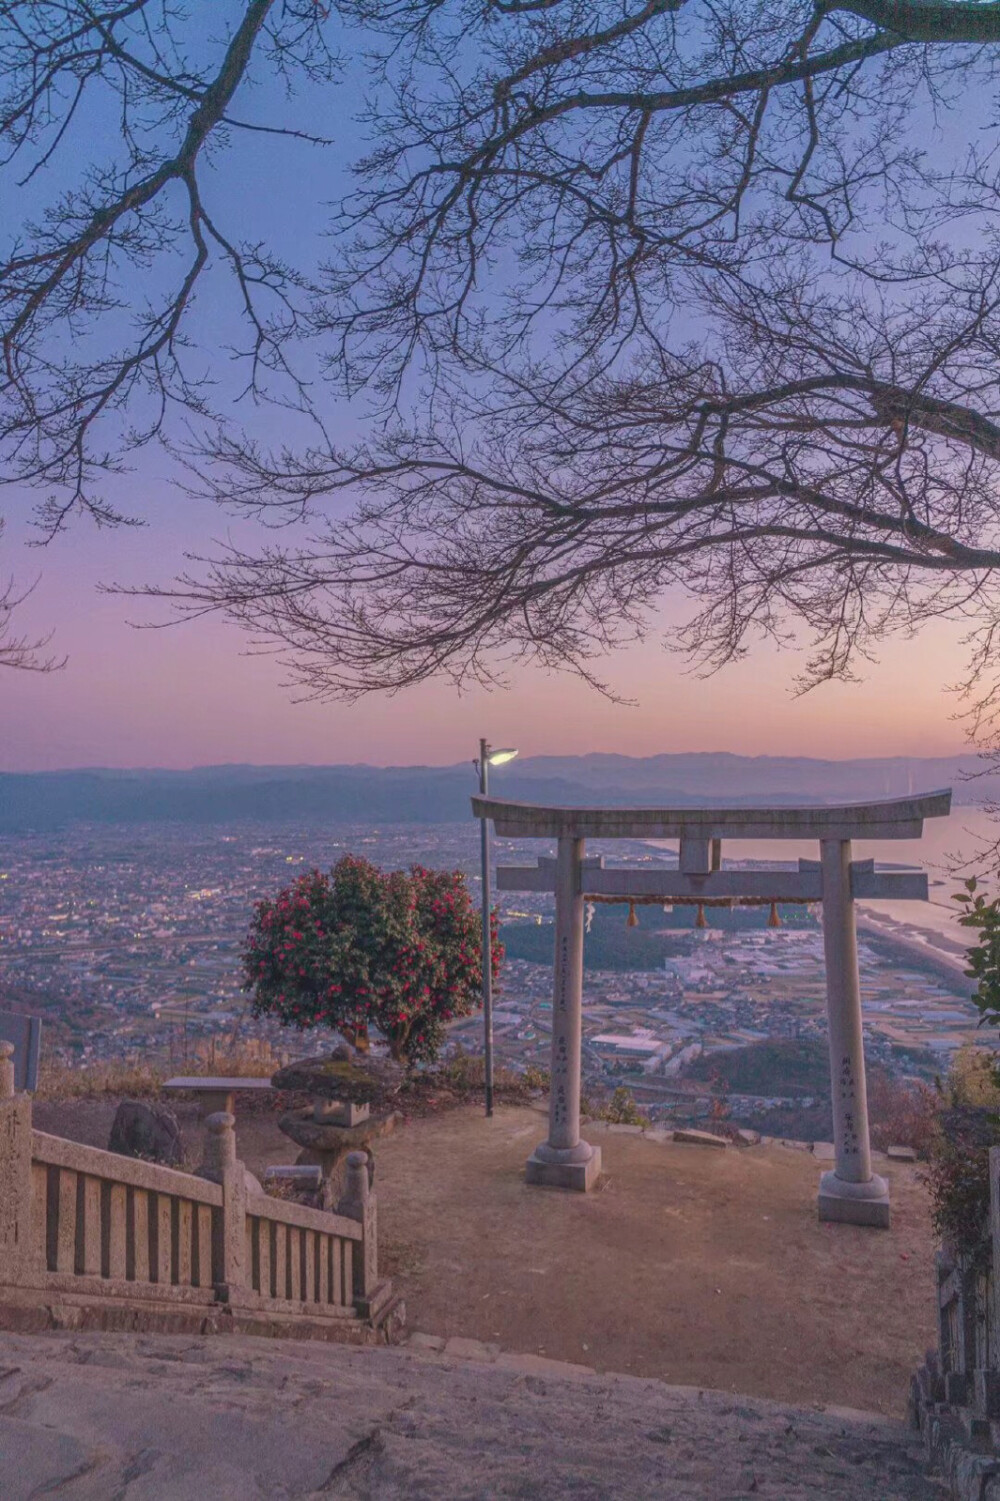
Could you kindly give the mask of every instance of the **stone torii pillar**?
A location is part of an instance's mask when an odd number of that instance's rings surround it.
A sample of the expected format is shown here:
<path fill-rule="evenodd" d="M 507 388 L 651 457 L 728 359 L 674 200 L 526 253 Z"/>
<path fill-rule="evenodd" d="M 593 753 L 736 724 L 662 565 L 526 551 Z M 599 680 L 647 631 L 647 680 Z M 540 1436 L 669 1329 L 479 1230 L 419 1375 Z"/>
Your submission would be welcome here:
<path fill-rule="evenodd" d="M 889 1187 L 885 1179 L 872 1173 L 869 1131 L 855 914 L 851 883 L 851 841 L 840 839 L 821 839 L 822 915 L 825 960 L 832 1104 L 836 1166 L 821 1175 L 818 1199 L 819 1219 L 888 1228 L 890 1223 Z"/>
<path fill-rule="evenodd" d="M 581 1140 L 580 1125 L 584 903 L 582 885 L 584 838 L 559 837 L 555 875 L 555 902 L 556 908 L 549 1131 L 548 1141 L 539 1144 L 525 1165 L 527 1183 L 588 1191 L 597 1179 L 601 1165 L 601 1149 Z"/>
<path fill-rule="evenodd" d="M 473 815 L 492 819 L 501 837 L 558 839 L 558 860 L 540 859 L 535 867 L 500 867 L 497 889 L 556 893 L 556 946 L 549 1137 L 528 1161 L 527 1181 L 586 1190 L 600 1171 L 599 1153 L 579 1137 L 579 1103 L 581 1046 L 583 911 L 585 894 L 621 900 L 818 902 L 823 904 L 835 1157 L 835 1169 L 822 1174 L 818 1213 L 826 1220 L 887 1227 L 889 1223 L 888 1187 L 871 1171 L 854 900 L 928 900 L 927 876 L 915 871 L 876 871 L 874 859 L 851 861 L 851 840 L 918 839 L 926 818 L 948 815 L 952 794 L 945 790 L 870 803 L 794 807 L 556 808 L 473 797 Z M 725 869 L 721 859 L 722 840 L 818 839 L 821 861 L 799 860 L 797 870 Z M 603 859 L 583 860 L 584 839 L 679 840 L 678 869 L 604 868 Z"/>

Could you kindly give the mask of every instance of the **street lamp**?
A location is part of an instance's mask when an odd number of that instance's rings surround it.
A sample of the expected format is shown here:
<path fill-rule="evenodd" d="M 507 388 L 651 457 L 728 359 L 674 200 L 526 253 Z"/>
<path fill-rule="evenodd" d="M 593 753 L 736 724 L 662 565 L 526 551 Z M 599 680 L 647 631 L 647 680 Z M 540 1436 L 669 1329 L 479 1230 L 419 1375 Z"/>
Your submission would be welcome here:
<path fill-rule="evenodd" d="M 488 821 L 485 816 L 481 820 L 482 909 L 482 985 L 484 1024 L 485 1109 L 486 1117 L 493 1116 L 493 1041 L 491 904 Z M 485 798 L 489 792 L 489 767 L 501 765 L 513 760 L 518 754 L 518 750 L 513 748 L 492 749 L 485 739 L 481 739 L 479 758 L 473 762 L 478 774 L 481 795 Z"/>

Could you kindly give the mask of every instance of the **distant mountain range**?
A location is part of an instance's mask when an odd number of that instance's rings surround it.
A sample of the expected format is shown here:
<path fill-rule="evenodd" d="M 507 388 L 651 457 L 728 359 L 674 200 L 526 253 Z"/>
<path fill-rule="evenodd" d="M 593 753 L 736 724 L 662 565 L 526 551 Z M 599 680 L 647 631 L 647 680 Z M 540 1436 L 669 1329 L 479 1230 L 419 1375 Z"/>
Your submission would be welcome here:
<path fill-rule="evenodd" d="M 272 766 L 225 765 L 183 771 L 96 769 L 0 774 L 0 833 L 58 830 L 74 823 L 142 823 L 166 821 L 194 824 L 312 819 L 346 823 L 465 821 L 476 782 L 470 763 L 448 767 Z M 689 806 L 707 802 L 746 806 L 761 803 L 837 802 L 893 797 L 951 786 L 958 804 L 1000 799 L 1000 774 L 981 775 L 984 764 L 975 756 L 936 758 L 901 757 L 826 761 L 799 757 L 746 757 L 725 753 L 666 754 L 642 759 L 598 752 L 587 756 L 531 756 L 492 771 L 491 791 L 501 798 L 556 805 Z"/>

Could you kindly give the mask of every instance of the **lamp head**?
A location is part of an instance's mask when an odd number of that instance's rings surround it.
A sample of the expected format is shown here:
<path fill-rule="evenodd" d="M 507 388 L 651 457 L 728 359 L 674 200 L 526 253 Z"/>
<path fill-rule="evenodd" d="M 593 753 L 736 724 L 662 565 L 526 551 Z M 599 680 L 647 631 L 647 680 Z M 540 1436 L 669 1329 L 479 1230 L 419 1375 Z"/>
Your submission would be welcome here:
<path fill-rule="evenodd" d="M 491 766 L 501 765 L 511 761 L 517 757 L 519 753 L 516 748 L 501 748 L 488 750 L 486 759 Z"/>

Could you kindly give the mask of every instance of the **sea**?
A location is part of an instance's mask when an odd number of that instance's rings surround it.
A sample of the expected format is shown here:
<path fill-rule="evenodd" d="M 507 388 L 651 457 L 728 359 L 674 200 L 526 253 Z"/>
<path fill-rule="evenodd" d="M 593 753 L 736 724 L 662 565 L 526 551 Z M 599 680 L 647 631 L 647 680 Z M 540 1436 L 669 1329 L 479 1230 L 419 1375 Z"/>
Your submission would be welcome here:
<path fill-rule="evenodd" d="M 859 912 L 887 930 L 918 940 L 929 941 L 936 949 L 960 954 L 969 944 L 969 934 L 958 922 L 962 906 L 951 898 L 972 875 L 983 884 L 988 895 L 1000 894 L 1000 813 L 990 813 L 981 807 L 972 805 L 956 807 L 948 817 L 925 820 L 923 838 L 911 840 L 853 841 L 852 852 L 854 860 L 874 859 L 879 867 L 886 869 L 924 870 L 928 873 L 929 901 L 866 901 L 858 904 Z M 768 840 L 735 842 L 723 845 L 723 858 L 795 865 L 799 858 L 817 859 L 817 841 Z M 671 841 L 656 841 L 662 848 L 677 848 Z"/>

